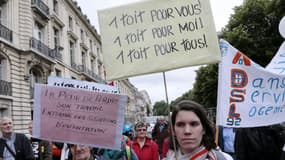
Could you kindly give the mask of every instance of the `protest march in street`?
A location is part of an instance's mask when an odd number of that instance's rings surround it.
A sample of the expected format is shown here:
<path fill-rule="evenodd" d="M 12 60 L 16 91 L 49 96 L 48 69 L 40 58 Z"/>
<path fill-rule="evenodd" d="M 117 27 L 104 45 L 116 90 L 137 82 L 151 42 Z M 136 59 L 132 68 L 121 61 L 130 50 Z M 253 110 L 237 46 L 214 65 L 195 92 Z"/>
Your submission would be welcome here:
<path fill-rule="evenodd" d="M 255 160 L 285 160 L 285 23 L 284 1 L 275 0 L 268 2 L 264 0 L 253 0 L 243 1 L 242 5 L 234 9 L 236 13 L 231 17 L 228 25 L 218 34 L 216 30 L 210 0 L 151 0 L 135 2 L 103 9 L 97 11 L 100 33 L 93 27 L 76 0 L 44 0 L 20 1 L 5 0 L 0 2 L 0 112 L 0 160 Z M 200 88 L 196 86 L 191 90 L 169 103 L 165 72 L 186 67 L 216 65 L 215 77 L 205 77 L 215 82 L 215 89 L 208 89 L 207 82 Z M 164 83 L 166 102 L 162 114 L 148 102 L 147 93 L 141 94 L 127 79 L 154 73 L 163 73 L 163 82 L 150 82 L 154 84 Z M 237 47 L 245 45 L 253 51 L 259 42 L 268 40 L 261 34 L 255 37 L 245 33 L 257 30 L 255 26 L 245 25 L 243 30 L 233 27 L 238 19 L 244 20 L 249 17 L 246 24 L 259 18 L 275 27 L 267 30 L 269 26 L 262 26 L 268 35 L 278 37 L 275 46 L 263 46 L 271 49 L 272 53 L 267 50 L 263 53 L 246 53 L 246 49 Z M 205 93 L 205 87 L 209 96 L 214 95 L 214 105 L 197 98 L 197 90 Z M 263 15 L 251 6 L 264 7 L 267 13 Z M 263 54 L 257 62 L 252 54 Z M 243 12 L 254 13 L 259 16 L 242 15 Z M 266 59 L 266 65 L 257 63 L 261 59 Z M 246 39 L 253 40 L 254 44 L 245 43 Z M 274 55 L 269 61 L 265 58 L 270 54 Z M 210 105 L 215 107 L 213 112 L 209 111 Z M 272 12 L 282 10 L 275 16 Z M 196 81 L 203 81 L 197 75 Z M 239 35 L 233 37 L 235 31 Z M 196 74 L 202 74 L 199 69 Z"/>

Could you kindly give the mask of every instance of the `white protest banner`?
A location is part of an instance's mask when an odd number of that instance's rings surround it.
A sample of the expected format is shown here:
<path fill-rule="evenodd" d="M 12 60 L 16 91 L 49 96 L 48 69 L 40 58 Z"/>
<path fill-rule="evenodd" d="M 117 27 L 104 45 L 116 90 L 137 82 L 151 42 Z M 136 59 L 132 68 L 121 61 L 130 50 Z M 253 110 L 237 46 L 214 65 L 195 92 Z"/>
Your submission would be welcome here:
<path fill-rule="evenodd" d="M 274 73 L 279 74 L 285 74 L 285 42 L 283 42 L 283 43 L 276 54 L 271 61 L 266 67 L 266 71 L 267 70 Z"/>
<path fill-rule="evenodd" d="M 217 125 L 232 127 L 255 127 L 276 124 L 285 121 L 285 76 L 271 72 L 255 63 L 224 40 L 219 41 L 222 54 L 222 60 L 219 66 L 218 98 L 217 115 L 216 119 L 217 121 Z"/>
<path fill-rule="evenodd" d="M 120 93 L 119 90 L 119 88 L 114 86 L 98 83 L 93 82 L 81 81 L 73 79 L 58 77 L 50 77 L 52 76 L 48 77 L 48 85 L 55 86 L 70 88 L 87 90 L 90 91 L 108 93 L 112 93 L 116 94 Z"/>
<path fill-rule="evenodd" d="M 279 31 L 282 37 L 285 38 L 285 15 L 281 20 L 279 24 Z"/>
<path fill-rule="evenodd" d="M 35 87 L 35 100 L 33 128 L 33 136 L 37 138 L 46 139 L 46 140 L 63 142 L 75 144 L 80 144 L 103 148 L 107 148 L 119 150 L 121 147 L 121 137 L 124 119 L 124 108 L 127 102 L 127 96 L 125 95 L 113 94 L 97 92 L 93 92 L 82 90 L 36 84 Z"/>
<path fill-rule="evenodd" d="M 203 64 L 216 63 L 220 60 L 220 52 L 209 0 L 151 0 L 103 10 L 98 12 L 100 29 L 102 40 L 102 47 L 104 55 L 104 63 L 106 71 L 106 77 L 108 80 L 121 79 L 131 76 L 164 71 L 183 67 Z"/>

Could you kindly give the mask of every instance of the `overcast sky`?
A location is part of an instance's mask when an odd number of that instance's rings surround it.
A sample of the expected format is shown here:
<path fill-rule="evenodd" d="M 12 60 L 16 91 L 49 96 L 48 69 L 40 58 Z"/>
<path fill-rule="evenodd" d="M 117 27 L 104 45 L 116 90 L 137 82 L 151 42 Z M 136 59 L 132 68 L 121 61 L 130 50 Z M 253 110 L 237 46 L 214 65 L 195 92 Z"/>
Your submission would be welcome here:
<path fill-rule="evenodd" d="M 184 93 L 192 89 L 195 79 L 196 75 L 195 71 L 200 67 L 198 66 L 194 67 L 190 67 L 169 71 L 165 73 L 166 77 L 166 81 L 169 104 L 173 100 L 180 96 Z M 152 104 L 158 101 L 162 100 L 166 101 L 166 97 L 163 78 L 163 73 L 157 73 L 155 74 L 151 74 L 133 77 L 128 79 L 134 86 L 140 90 L 146 90 L 151 98 Z M 78 4 L 81 8 L 82 12 L 86 14 L 99 33 L 100 33 L 97 15 L 97 11 L 108 8 L 133 3 L 140 1 L 141 0 L 77 0 Z M 233 8 L 238 5 L 242 4 L 243 0 L 210 0 L 213 15 L 216 28 L 216 31 L 220 31 L 227 23 L 231 14 L 233 14 Z"/>

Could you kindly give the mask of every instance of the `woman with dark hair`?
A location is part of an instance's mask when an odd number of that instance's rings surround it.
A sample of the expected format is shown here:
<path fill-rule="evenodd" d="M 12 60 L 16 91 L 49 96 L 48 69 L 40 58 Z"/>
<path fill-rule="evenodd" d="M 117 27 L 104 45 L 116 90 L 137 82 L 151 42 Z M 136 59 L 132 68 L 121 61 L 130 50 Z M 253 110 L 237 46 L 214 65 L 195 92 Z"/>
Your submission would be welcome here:
<path fill-rule="evenodd" d="M 212 123 L 208 118 L 205 110 L 203 106 L 197 103 L 192 101 L 185 100 L 178 103 L 175 109 L 172 113 L 171 118 L 171 122 L 173 127 L 177 152 L 176 155 L 173 148 L 172 140 L 169 141 L 170 145 L 169 146 L 169 150 L 167 154 L 167 159 L 174 160 L 177 155 L 177 159 L 182 160 L 225 160 L 225 159 L 222 153 L 216 150 L 216 146 L 214 137 L 215 137 L 214 127 Z"/>

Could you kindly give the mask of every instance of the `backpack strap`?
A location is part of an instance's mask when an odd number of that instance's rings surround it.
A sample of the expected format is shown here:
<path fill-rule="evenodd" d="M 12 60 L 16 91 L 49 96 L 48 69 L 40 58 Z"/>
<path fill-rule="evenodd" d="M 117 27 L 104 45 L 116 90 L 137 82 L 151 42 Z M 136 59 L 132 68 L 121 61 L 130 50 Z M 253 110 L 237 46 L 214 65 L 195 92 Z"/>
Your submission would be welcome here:
<path fill-rule="evenodd" d="M 16 153 L 10 148 L 10 146 L 6 143 L 6 140 L 5 140 L 1 138 L 1 143 L 4 143 L 5 146 L 10 153 L 13 157 L 16 158 Z M 2 152 L 2 155 L 3 155 L 3 152 Z M 4 151 L 4 150 L 3 150 Z"/>
<path fill-rule="evenodd" d="M 10 147 L 6 142 L 5 140 L 5 146 L 7 149 L 11 154 L 14 158 L 16 158 L 16 154 Z"/>

